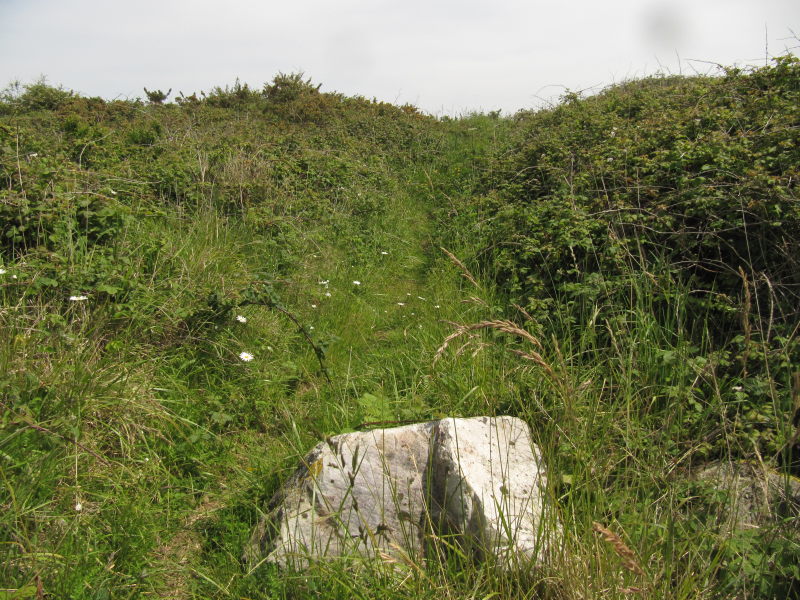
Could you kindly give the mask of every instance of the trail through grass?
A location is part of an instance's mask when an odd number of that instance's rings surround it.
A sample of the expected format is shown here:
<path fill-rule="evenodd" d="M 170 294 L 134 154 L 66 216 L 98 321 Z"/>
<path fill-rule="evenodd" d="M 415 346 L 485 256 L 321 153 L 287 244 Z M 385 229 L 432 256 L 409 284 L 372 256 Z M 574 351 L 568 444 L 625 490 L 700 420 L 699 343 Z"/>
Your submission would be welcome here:
<path fill-rule="evenodd" d="M 315 341 L 327 347 L 325 361 L 331 382 L 322 376 L 309 345 L 304 349 L 300 376 L 296 382 L 261 381 L 265 387 L 276 385 L 284 389 L 277 397 L 268 431 L 241 430 L 222 433 L 227 456 L 194 506 L 187 506 L 175 532 L 151 555 L 150 567 L 163 574 L 163 585 L 156 587 L 157 593 L 176 598 L 192 597 L 194 585 L 210 594 L 232 584 L 228 574 L 236 573 L 246 532 L 264 498 L 252 494 L 253 490 L 271 491 L 310 446 L 329 435 L 379 423 L 388 426 L 453 414 L 448 396 L 430 375 L 434 352 L 450 328 L 445 321 L 461 319 L 470 311 L 458 272 L 441 252 L 431 205 L 431 181 L 404 181 L 401 190 L 366 234 L 350 240 L 330 239 L 310 248 L 293 283 L 289 302 Z M 250 521 L 233 523 L 243 509 L 250 517 Z M 268 468 L 278 465 L 285 468 L 265 475 Z M 277 349 L 267 344 L 266 351 L 271 356 Z M 265 460 L 264 447 L 270 448 L 270 457 Z"/>
<path fill-rule="evenodd" d="M 169 104 L 89 99 L 40 83 L 0 93 L 0 598 L 143 598 L 529 598 L 800 598 L 798 515 L 781 505 L 761 528 L 731 532 L 724 524 L 726 493 L 695 478 L 711 462 L 747 460 L 789 483 L 798 471 L 800 386 L 797 314 L 797 59 L 787 57 L 751 73 L 731 69 L 720 78 L 663 78 L 627 83 L 585 100 L 572 93 L 551 109 L 502 118 L 496 113 L 438 120 L 403 107 L 323 92 L 300 75 L 280 75 L 259 91 L 240 83 Z M 239 558 L 267 502 L 307 450 L 326 437 L 360 428 L 457 416 L 514 415 L 527 421 L 547 463 L 550 524 L 557 518 L 565 537 L 546 570 L 505 575 L 449 549 L 420 564 L 380 564 L 356 569 L 327 560 L 305 573 L 284 573 L 267 564 L 249 572 Z"/>

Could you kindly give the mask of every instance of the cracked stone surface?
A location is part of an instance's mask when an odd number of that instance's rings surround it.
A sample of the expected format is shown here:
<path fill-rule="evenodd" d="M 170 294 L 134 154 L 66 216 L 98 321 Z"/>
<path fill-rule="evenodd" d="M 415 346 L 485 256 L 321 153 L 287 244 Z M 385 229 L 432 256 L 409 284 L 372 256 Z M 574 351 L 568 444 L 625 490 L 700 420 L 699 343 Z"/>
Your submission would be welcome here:
<path fill-rule="evenodd" d="M 524 421 L 510 417 L 478 417 L 466 419 L 452 419 L 334 436 L 314 447 L 271 501 L 267 513 L 253 533 L 244 556 L 252 566 L 264 560 L 300 570 L 312 560 L 341 557 L 372 558 L 379 554 L 402 555 L 421 563 L 430 534 L 453 535 L 480 560 L 494 554 L 500 565 L 509 566 L 518 560 L 542 562 L 550 539 L 543 532 L 543 489 L 546 482 L 543 464 Z"/>
<path fill-rule="evenodd" d="M 280 565 L 300 568 L 308 564 L 308 559 L 318 557 L 352 556 L 369 557 L 380 551 L 393 552 L 397 546 L 414 555 L 421 550 L 426 508 L 424 489 L 432 427 L 432 422 L 395 428 L 344 434 L 330 438 L 314 447 L 304 459 L 298 470 L 272 500 L 270 513 L 255 531 L 249 551 L 250 559 L 267 551 L 266 560 Z"/>
<path fill-rule="evenodd" d="M 434 442 L 433 510 L 445 530 L 458 535 L 481 556 L 494 555 L 501 565 L 516 560 L 543 560 L 546 548 L 545 537 L 540 530 L 540 520 L 545 508 L 542 494 L 547 481 L 541 457 L 531 438 L 528 426 L 520 419 L 508 417 L 468 419 L 446 419 L 437 423 Z"/>

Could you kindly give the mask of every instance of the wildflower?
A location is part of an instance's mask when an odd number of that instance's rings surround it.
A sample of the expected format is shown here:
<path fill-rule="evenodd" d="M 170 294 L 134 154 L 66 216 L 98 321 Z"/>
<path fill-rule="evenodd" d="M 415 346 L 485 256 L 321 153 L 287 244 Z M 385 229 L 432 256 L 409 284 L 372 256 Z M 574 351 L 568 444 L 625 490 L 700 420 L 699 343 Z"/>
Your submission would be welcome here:
<path fill-rule="evenodd" d="M 314 326 L 309 326 L 309 330 L 313 330 L 315 329 Z"/>
<path fill-rule="evenodd" d="M 361 282 L 357 280 L 353 280 L 353 285 L 360 286 L 361 284 Z"/>
<path fill-rule="evenodd" d="M 390 254 L 386 251 L 381 251 L 381 254 L 383 255 L 387 255 Z"/>
<path fill-rule="evenodd" d="M 732 387 L 732 390 L 738 392 L 743 391 L 743 386 L 739 385 Z"/>
<path fill-rule="evenodd" d="M 84 295 L 74 295 L 69 297 L 69 301 L 76 302 L 88 300 L 88 297 Z"/>
<path fill-rule="evenodd" d="M 440 307 L 440 305 L 436 304 L 438 305 L 434 305 L 435 310 L 436 309 L 439 309 Z"/>
<path fill-rule="evenodd" d="M 316 309 L 317 307 L 317 305 L 315 304 L 311 304 L 311 308 Z"/>
<path fill-rule="evenodd" d="M 81 512 L 83 508 L 82 503 L 80 502 L 76 502 L 74 509 L 77 512 Z"/>
<path fill-rule="evenodd" d="M 329 281 L 330 280 L 321 280 L 317 283 L 319 283 L 319 285 L 324 285 L 322 286 L 328 287 Z"/>
<path fill-rule="evenodd" d="M 0 275 L 5 275 L 7 273 L 6 269 L 2 268 L 0 268 Z"/>
<path fill-rule="evenodd" d="M 252 361 L 254 357 L 253 355 L 247 352 L 240 352 L 239 357 L 242 361 L 247 362 Z"/>
<path fill-rule="evenodd" d="M 241 323 L 245 323 L 247 322 L 247 318 L 242 315 L 237 315 L 236 318 L 237 321 Z"/>
<path fill-rule="evenodd" d="M 17 279 L 17 275 L 15 274 L 13 274 L 12 277 L 12 279 Z"/>
<path fill-rule="evenodd" d="M 403 302 L 397 302 L 397 305 L 400 306 L 405 306 L 405 303 Z"/>
<path fill-rule="evenodd" d="M 327 297 L 331 297 L 331 293 L 330 292 L 326 292 L 325 295 Z"/>

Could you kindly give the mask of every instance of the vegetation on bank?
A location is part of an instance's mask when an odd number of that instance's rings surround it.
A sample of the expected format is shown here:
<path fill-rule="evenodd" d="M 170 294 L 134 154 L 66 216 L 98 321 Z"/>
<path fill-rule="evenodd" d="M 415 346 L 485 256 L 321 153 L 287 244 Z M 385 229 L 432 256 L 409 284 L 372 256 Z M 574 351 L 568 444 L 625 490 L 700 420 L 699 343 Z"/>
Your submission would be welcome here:
<path fill-rule="evenodd" d="M 693 477 L 698 466 L 718 459 L 751 460 L 788 478 L 800 474 L 800 342 L 799 61 L 786 56 L 755 71 L 727 70 L 721 77 L 659 77 L 618 85 L 587 99 L 569 93 L 552 109 L 501 118 L 496 114 L 437 120 L 405 107 L 325 93 L 301 75 L 280 75 L 260 90 L 239 83 L 166 103 L 168 93 L 147 90 L 147 102 L 89 99 L 43 82 L 8 88 L 0 98 L 0 586 L 0 598 L 254 598 L 293 597 L 556 598 L 783 598 L 800 596 L 800 529 L 797 514 L 778 515 L 760 530 L 731 532 L 720 517 L 725 495 Z M 509 413 L 529 422 L 551 471 L 549 494 L 565 533 L 564 547 L 548 571 L 503 576 L 433 542 L 427 565 L 378 564 L 364 570 L 327 563 L 306 574 L 282 573 L 265 565 L 250 573 L 239 560 L 243 545 L 265 502 L 304 451 L 321 438 L 375 421 L 401 421 Z"/>

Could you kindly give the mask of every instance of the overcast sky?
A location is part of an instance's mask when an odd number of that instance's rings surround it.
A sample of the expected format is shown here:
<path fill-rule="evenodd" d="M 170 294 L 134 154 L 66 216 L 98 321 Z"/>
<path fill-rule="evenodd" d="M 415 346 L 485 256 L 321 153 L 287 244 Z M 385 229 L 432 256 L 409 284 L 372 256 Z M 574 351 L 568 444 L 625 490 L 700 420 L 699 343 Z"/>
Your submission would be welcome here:
<path fill-rule="evenodd" d="M 303 71 L 324 90 L 414 105 L 434 114 L 503 109 L 506 113 L 541 105 L 542 99 L 555 99 L 568 88 L 574 91 L 598 87 L 659 71 L 708 72 L 711 63 L 764 64 L 765 56 L 800 51 L 800 0 L 328 0 L 0 0 L 0 85 L 16 79 L 29 83 L 44 74 L 51 84 L 60 84 L 84 94 L 110 98 L 143 96 L 142 88 L 195 92 L 232 83 L 237 78 L 258 88 L 279 72 Z"/>

